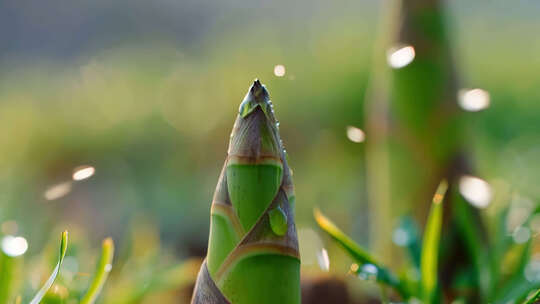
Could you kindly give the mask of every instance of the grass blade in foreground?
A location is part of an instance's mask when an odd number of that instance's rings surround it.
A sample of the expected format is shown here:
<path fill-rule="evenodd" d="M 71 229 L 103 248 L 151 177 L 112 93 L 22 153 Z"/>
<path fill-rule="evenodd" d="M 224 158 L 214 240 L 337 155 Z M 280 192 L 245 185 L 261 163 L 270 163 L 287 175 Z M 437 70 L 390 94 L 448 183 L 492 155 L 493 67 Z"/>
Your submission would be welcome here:
<path fill-rule="evenodd" d="M 360 266 L 367 265 L 373 265 L 376 269 L 376 280 L 381 283 L 388 285 L 396 289 L 396 290 L 405 300 L 409 297 L 408 293 L 394 274 L 388 269 L 384 267 L 355 242 L 339 229 L 337 226 L 321 213 L 319 209 L 314 209 L 314 216 L 319 226 L 344 248 Z M 362 266 L 355 269 L 350 269 L 357 274 L 360 274 L 362 270 Z"/>
<path fill-rule="evenodd" d="M 192 300 L 194 304 L 230 303 L 237 304 L 268 304 L 272 303 L 293 304 L 300 304 L 300 263 L 296 230 L 294 222 L 294 194 L 291 176 L 279 134 L 278 125 L 267 90 L 257 79 L 249 90 L 240 106 L 239 111 L 230 139 L 227 159 L 218 182 L 211 207 L 211 223 L 207 258 L 201 267 Z"/>
<path fill-rule="evenodd" d="M 112 263 L 114 254 L 114 244 L 112 238 L 106 238 L 103 242 L 102 246 L 102 250 L 96 273 L 88 291 L 82 299 L 80 303 L 83 304 L 93 304 L 99 295 L 112 267 Z"/>
<path fill-rule="evenodd" d="M 540 301 L 540 289 L 536 291 L 530 298 L 523 302 L 523 304 L 532 304 L 539 303 Z"/>
<path fill-rule="evenodd" d="M 30 302 L 30 304 L 38 304 L 45 295 L 53 283 L 59 273 L 61 265 L 65 256 L 67 248 L 68 240 L 68 232 L 64 231 L 62 234 L 60 248 L 59 260 L 51 275 L 40 290 L 38 292 Z"/>
<path fill-rule="evenodd" d="M 15 256 L 15 257 L 7 255 L 1 247 L 0 250 L 0 303 L 7 303 L 11 300 L 13 291 L 16 287 L 17 273 L 21 265 L 20 256 Z M 1 238 L 0 241 L 4 241 Z"/>
<path fill-rule="evenodd" d="M 433 203 L 428 217 L 423 239 L 421 259 L 421 284 L 424 297 L 424 303 L 428 304 L 433 302 L 437 281 L 437 269 L 439 246 L 443 212 L 442 204 L 446 192 L 448 188 L 448 184 L 446 180 L 443 180 L 439 185 L 433 198 Z"/>

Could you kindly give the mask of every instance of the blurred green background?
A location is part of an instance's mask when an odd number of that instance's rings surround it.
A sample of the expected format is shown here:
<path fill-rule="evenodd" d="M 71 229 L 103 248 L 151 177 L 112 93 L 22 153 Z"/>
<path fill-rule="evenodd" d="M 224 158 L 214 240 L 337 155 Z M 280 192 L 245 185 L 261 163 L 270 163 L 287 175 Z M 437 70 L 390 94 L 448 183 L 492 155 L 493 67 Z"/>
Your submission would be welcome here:
<path fill-rule="evenodd" d="M 53 250 L 59 229 L 74 231 L 72 238 L 84 238 L 96 252 L 103 237 L 112 236 L 120 249 L 129 246 L 131 230 L 155 231 L 164 249 L 158 260 L 178 260 L 191 256 L 204 256 L 208 233 L 211 198 L 225 157 L 229 135 L 239 104 L 252 80 L 257 77 L 269 88 L 294 173 L 297 227 L 313 230 L 312 208 L 317 205 L 362 244 L 368 245 L 369 213 L 366 206 L 365 144 L 349 141 L 345 129 L 351 125 L 363 129 L 366 117 L 364 103 L 380 21 L 383 8 L 378 1 L 297 1 L 187 0 L 129 1 L 3 0 L 0 4 L 0 221 L 3 234 L 18 234 L 28 239 L 28 257 L 41 252 L 54 235 Z M 448 21 L 457 67 L 463 88 L 482 88 L 490 93 L 491 106 L 482 112 L 465 113 L 467 147 L 478 175 L 493 185 L 494 201 L 482 214 L 487 217 L 514 199 L 534 206 L 540 197 L 540 35 L 540 1 L 448 1 Z M 336 261 L 336 272 L 345 273 L 350 262 L 340 251 L 329 249 L 331 261 Z M 72 181 L 73 171 L 82 164 L 95 167 L 95 174 L 86 180 Z M 276 64 L 285 66 L 284 76 L 274 74 Z M 90 272 L 94 263 L 83 262 Z"/>

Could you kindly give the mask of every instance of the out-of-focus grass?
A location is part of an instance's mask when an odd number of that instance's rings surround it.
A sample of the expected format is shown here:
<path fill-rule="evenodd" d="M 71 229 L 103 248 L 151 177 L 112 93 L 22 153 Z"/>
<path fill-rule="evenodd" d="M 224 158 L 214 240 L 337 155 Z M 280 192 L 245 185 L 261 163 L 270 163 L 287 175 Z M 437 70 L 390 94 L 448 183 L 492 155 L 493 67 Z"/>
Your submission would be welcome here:
<path fill-rule="evenodd" d="M 86 294 L 82 298 L 80 303 L 87 304 L 93 304 L 96 300 L 100 293 L 107 279 L 108 275 L 112 268 L 112 264 L 114 253 L 114 244 L 111 238 L 108 238 L 103 241 L 102 250 L 99 262 L 93 279 Z"/>
<path fill-rule="evenodd" d="M 92 271 L 93 260 L 86 250 L 81 249 L 86 246 L 81 239 L 74 239 L 74 246 L 67 247 L 67 232 L 63 232 L 59 258 L 51 275 L 47 275 L 48 267 L 40 267 L 38 261 L 48 256 L 47 249 L 42 255 L 26 261 L 24 254 L 16 257 L 9 257 L 4 254 L 0 260 L 2 267 L 1 272 L 0 285 L 2 292 L 2 303 L 12 303 L 33 297 L 30 303 L 52 304 L 57 303 L 95 303 L 97 299 L 99 303 L 150 303 L 158 299 L 166 299 L 170 302 L 181 303 L 189 303 L 191 295 L 191 290 L 201 263 L 200 259 L 191 259 L 181 262 L 166 256 L 159 250 L 159 243 L 148 242 L 148 238 L 142 237 L 132 243 L 134 250 L 129 248 L 120 249 L 120 255 L 109 280 L 107 278 L 112 269 L 113 250 L 114 246 L 112 239 L 108 238 L 104 240 L 96 270 Z M 13 284 L 13 277 L 24 283 Z M 44 285 L 36 294 L 35 289 L 40 284 Z M 100 294 L 104 286 L 105 292 Z M 141 249 L 147 253 L 141 254 Z M 7 270 L 6 266 L 12 267 Z"/>
<path fill-rule="evenodd" d="M 62 234 L 58 261 L 52 273 L 48 279 L 47 279 L 42 287 L 32 299 L 29 304 L 40 304 L 43 298 L 51 287 L 59 273 L 67 250 L 68 242 L 68 232 L 64 231 Z"/>
<path fill-rule="evenodd" d="M 402 269 L 398 279 L 390 280 L 385 279 L 391 271 L 384 267 L 379 262 L 339 229 L 327 218 L 316 209 L 315 218 L 319 226 L 348 252 L 355 263 L 351 267 L 351 272 L 366 280 L 372 280 L 392 288 L 405 301 L 418 301 L 422 298 L 422 303 L 439 303 L 443 300 L 440 291 L 440 281 L 447 278 L 438 274 L 437 270 L 440 251 L 439 239 L 441 234 L 443 214 L 442 204 L 447 187 L 447 182 L 443 181 L 435 194 L 432 207 L 428 217 L 422 243 L 420 265 L 415 265 L 414 257 L 407 268 Z M 537 290 L 540 286 L 538 278 L 540 273 L 536 259 L 531 256 L 533 239 L 530 234 L 531 222 L 538 218 L 538 207 L 533 213 L 525 214 L 518 233 L 514 232 L 513 242 L 505 232 L 506 228 L 490 236 L 487 249 L 479 249 L 472 252 L 476 259 L 474 272 L 478 274 L 483 285 L 481 290 L 483 301 L 494 303 L 533 303 L 538 296 Z M 394 242 L 398 245 L 407 248 L 416 238 L 416 232 L 403 226 L 399 226 L 394 235 Z M 458 278 L 451 285 L 458 296 L 465 297 L 471 291 L 466 278 Z M 505 226 L 513 220 L 505 209 L 498 220 L 502 220 Z M 484 266 L 492 262 L 491 268 Z M 380 300 L 385 301 L 383 292 Z M 417 274 L 411 276 L 411 272 Z"/>

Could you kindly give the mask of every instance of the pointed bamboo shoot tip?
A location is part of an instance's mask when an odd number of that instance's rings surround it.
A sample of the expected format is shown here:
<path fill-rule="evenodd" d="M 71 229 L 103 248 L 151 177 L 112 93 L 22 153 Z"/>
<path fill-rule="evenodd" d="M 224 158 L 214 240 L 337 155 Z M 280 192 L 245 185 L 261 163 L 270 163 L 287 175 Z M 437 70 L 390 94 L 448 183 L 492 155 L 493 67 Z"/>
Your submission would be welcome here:
<path fill-rule="evenodd" d="M 253 84 L 250 89 L 250 93 L 257 99 L 255 100 L 264 100 L 268 95 L 268 93 L 266 89 L 262 84 L 258 78 L 254 80 Z M 261 97 L 264 99 L 259 99 L 257 98 Z"/>
<path fill-rule="evenodd" d="M 254 81 L 253 86 L 254 88 L 258 88 L 262 87 L 262 85 L 259 79 L 257 77 Z"/>

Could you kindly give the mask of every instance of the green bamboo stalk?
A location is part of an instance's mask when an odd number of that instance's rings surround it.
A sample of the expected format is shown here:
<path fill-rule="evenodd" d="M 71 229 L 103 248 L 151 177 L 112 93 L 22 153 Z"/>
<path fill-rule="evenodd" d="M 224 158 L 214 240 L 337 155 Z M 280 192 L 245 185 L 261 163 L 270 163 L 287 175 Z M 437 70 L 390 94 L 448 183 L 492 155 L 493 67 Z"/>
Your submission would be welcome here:
<path fill-rule="evenodd" d="M 207 257 L 201 268 L 197 281 L 192 303 L 197 304 L 207 303 L 260 304 L 272 303 L 295 304 L 300 303 L 300 263 L 296 230 L 294 223 L 294 194 L 291 176 L 279 134 L 278 125 L 267 90 L 257 79 L 251 87 L 240 106 L 238 115 L 230 139 L 228 153 L 214 196 L 211 209 L 211 222 Z"/>
<path fill-rule="evenodd" d="M 82 304 L 93 304 L 96 300 L 99 295 L 112 267 L 112 263 L 114 254 L 114 241 L 110 238 L 106 238 L 102 244 L 102 249 L 100 259 L 97 268 L 96 272 L 93 279 L 87 292 L 80 302 Z"/>
<path fill-rule="evenodd" d="M 384 35 L 390 41 L 381 41 L 375 53 L 375 71 L 366 103 L 368 116 L 366 129 L 369 137 L 366 146 L 369 205 L 375 217 L 370 225 L 370 245 L 385 262 L 399 266 L 399 256 L 391 256 L 392 246 L 388 222 L 405 213 L 414 214 L 420 224 L 427 218 L 428 205 L 426 205 L 440 180 L 447 179 L 451 191 L 456 191 L 458 177 L 471 171 L 465 151 L 463 137 L 463 115 L 456 102 L 459 83 L 452 55 L 446 20 L 446 8 L 443 0 L 403 0 L 385 2 L 392 11 L 388 19 Z M 450 195 L 444 205 L 444 232 L 440 238 L 446 249 L 441 256 L 439 276 L 444 272 L 441 291 L 448 302 L 462 295 L 454 289 L 453 282 L 460 274 L 467 271 L 478 278 L 467 288 L 474 291 L 466 296 L 469 301 L 478 302 L 480 278 L 474 261 L 479 259 L 468 253 L 464 258 L 461 254 L 463 243 L 469 246 L 474 243 L 463 241 L 467 238 L 456 224 L 456 218 L 463 215 L 456 214 L 454 196 Z M 406 46 L 413 50 L 409 63 L 389 68 L 384 55 L 394 54 L 392 49 Z M 483 228 L 477 213 L 470 205 L 464 205 L 463 209 L 469 218 L 474 218 L 473 231 L 478 234 Z M 475 246 L 484 246 L 481 241 Z"/>

